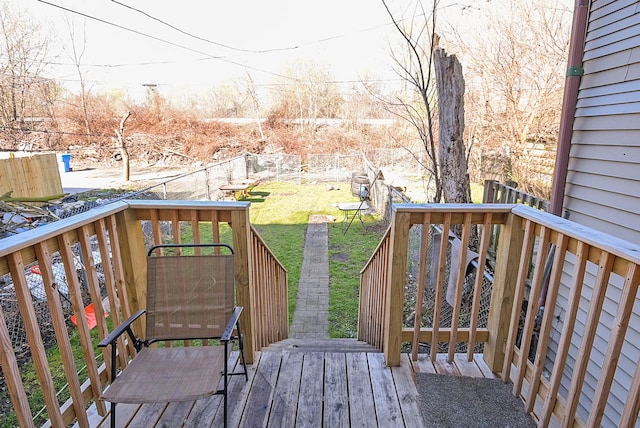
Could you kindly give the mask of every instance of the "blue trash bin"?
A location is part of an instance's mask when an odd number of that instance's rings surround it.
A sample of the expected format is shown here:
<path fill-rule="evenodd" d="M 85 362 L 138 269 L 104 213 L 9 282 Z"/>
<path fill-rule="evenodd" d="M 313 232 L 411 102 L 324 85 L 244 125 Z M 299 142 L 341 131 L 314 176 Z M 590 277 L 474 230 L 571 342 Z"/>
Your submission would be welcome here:
<path fill-rule="evenodd" d="M 70 162 L 72 156 L 70 155 L 72 154 L 62 154 L 61 157 L 62 162 L 64 166 L 64 172 L 69 172 L 71 171 Z"/>

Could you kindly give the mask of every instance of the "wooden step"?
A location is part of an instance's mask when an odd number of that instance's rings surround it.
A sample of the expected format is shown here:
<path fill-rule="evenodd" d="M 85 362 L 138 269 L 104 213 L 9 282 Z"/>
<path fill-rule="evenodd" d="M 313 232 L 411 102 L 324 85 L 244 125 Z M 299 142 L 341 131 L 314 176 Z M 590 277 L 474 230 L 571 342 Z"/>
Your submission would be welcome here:
<path fill-rule="evenodd" d="M 262 348 L 261 351 L 281 351 L 286 350 L 292 352 L 323 352 L 346 353 L 358 352 L 373 353 L 379 353 L 380 350 L 364 342 L 353 339 L 344 338 L 334 339 L 297 339 L 289 338 Z"/>

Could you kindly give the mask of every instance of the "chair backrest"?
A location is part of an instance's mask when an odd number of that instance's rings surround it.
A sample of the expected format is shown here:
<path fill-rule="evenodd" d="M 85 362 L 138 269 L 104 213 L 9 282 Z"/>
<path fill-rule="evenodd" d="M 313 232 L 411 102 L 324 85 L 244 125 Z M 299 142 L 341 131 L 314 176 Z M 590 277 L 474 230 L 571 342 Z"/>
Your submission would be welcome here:
<path fill-rule="evenodd" d="M 148 341 L 165 340 L 216 338 L 221 336 L 233 311 L 234 299 L 234 255 L 151 255 L 153 248 L 147 260 L 147 300 L 146 337 Z"/>

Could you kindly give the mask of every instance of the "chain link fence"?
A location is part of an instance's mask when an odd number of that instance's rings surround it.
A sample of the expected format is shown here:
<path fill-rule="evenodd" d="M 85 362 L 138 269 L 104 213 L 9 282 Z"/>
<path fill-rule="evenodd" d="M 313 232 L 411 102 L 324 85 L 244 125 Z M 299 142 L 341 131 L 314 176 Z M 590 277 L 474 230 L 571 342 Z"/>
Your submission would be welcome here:
<path fill-rule="evenodd" d="M 302 179 L 302 167 L 301 156 L 297 155 L 278 154 L 272 155 L 261 155 L 251 154 L 246 156 L 247 171 L 248 178 L 260 180 L 281 181 L 286 181 L 300 184 Z"/>
<path fill-rule="evenodd" d="M 96 207 L 126 199 L 191 200 L 225 200 L 229 195 L 219 189 L 225 184 L 237 182 L 286 181 L 300 184 L 304 181 L 333 181 L 342 182 L 352 180 L 354 174 L 375 175 L 364 171 L 381 166 L 393 167 L 401 171 L 419 172 L 414 158 L 404 150 L 381 149 L 368 151 L 366 157 L 361 153 L 347 155 L 333 154 L 309 154 L 307 163 L 303 168 L 301 156 L 284 154 L 266 155 L 246 154 L 189 173 L 163 179 L 161 183 L 149 185 L 141 190 L 99 191 L 88 201 L 71 195 L 62 203 L 39 208 L 43 223 L 51 222 L 86 212 Z M 18 307 L 16 294 L 10 275 L 0 276 L 0 302 L 10 333 L 11 342 L 15 349 L 23 349 L 27 354 L 29 347 Z M 25 267 L 25 272 L 43 335 L 54 337 L 52 324 L 48 312 L 42 281 L 37 265 Z M 60 290 L 62 305 L 72 314 L 68 293 L 68 282 L 59 254 L 52 254 L 54 274 Z M 76 272 L 83 290 L 87 289 L 86 270 L 77 244 L 73 249 Z M 102 267 L 96 247 L 93 252 L 94 262 L 100 273 Z M 400 201 L 398 192 L 391 192 L 394 201 Z M 100 287 L 104 288 L 104 277 L 99 273 Z M 374 161 L 366 162 L 367 156 L 371 156 Z M 90 299 L 86 291 L 85 300 Z"/>
<path fill-rule="evenodd" d="M 219 188 L 226 184 L 244 182 L 256 183 L 260 181 L 284 181 L 300 184 L 304 181 L 328 181 L 343 182 L 351 180 L 355 177 L 369 176 L 372 182 L 376 181 L 376 170 L 382 167 L 389 171 L 397 171 L 404 176 L 419 174 L 420 169 L 414 158 L 406 152 L 395 150 L 370 150 L 366 155 L 361 153 L 345 155 L 335 154 L 308 154 L 307 163 L 303 166 L 301 156 L 284 154 L 266 155 L 246 154 L 189 173 L 163 178 L 160 183 L 147 182 L 144 188 L 136 190 L 117 190 L 109 189 L 93 191 L 91 198 L 71 195 L 60 203 L 38 208 L 38 212 L 32 216 L 42 220 L 40 225 L 86 212 L 96 207 L 126 199 L 191 200 L 203 200 L 212 201 L 228 199 L 229 195 Z M 11 273 L 0 277 L 0 304 L 9 332 L 10 340 L 21 365 L 31 361 L 31 353 Z M 25 276 L 41 334 L 47 348 L 56 346 L 56 339 L 41 273 L 37 264 L 25 266 Z M 77 327 L 72 320 L 73 312 L 69 291 L 71 279 L 67 277 L 60 253 L 54 253 L 49 256 L 70 336 Z M 79 243 L 72 246 L 74 273 L 80 285 L 83 303 L 87 307 L 91 301 L 86 265 Z M 106 297 L 105 277 L 98 244 L 91 239 L 91 256 L 97 269 L 98 285 L 102 298 Z M 152 234 L 147 225 L 143 224 L 144 242 L 151 241 Z M 389 202 L 407 201 L 398 193 L 391 192 Z M 67 398 L 64 392 L 59 398 L 63 402 Z M 6 387 L 0 381 L 0 392 Z M 381 179 L 378 184 L 384 186 Z M 22 231 L 17 228 L 15 233 Z"/>
<path fill-rule="evenodd" d="M 352 177 L 354 173 L 361 173 L 364 169 L 364 158 L 362 153 L 348 155 L 334 154 L 309 154 L 307 157 L 306 174 L 306 178 L 311 181 L 331 181 L 340 182 L 349 181 Z"/>
<path fill-rule="evenodd" d="M 425 257 L 420 254 L 423 225 L 415 225 L 410 228 L 409 237 L 408 263 L 405 292 L 404 327 L 414 327 L 416 316 L 416 307 L 420 260 L 429 260 L 423 299 L 423 306 L 418 319 L 423 328 L 432 328 L 434 309 L 436 302 L 437 268 L 440 264 L 434 252 L 441 238 L 442 230 L 439 225 L 429 225 L 429 252 Z M 487 328 L 493 281 L 493 273 L 484 265 L 484 261 L 475 260 L 468 265 L 463 282 L 463 292 L 459 316 L 458 328 L 469 328 L 472 316 L 472 304 L 476 293 L 480 293 L 480 302 L 477 318 L 479 328 Z M 451 256 L 454 246 L 448 245 L 445 263 L 445 270 L 440 292 L 440 317 L 439 328 L 451 328 L 454 308 L 447 299 L 447 295 L 453 285 L 453 280 L 451 274 Z M 409 196 L 395 188 L 391 188 L 388 196 L 390 205 L 394 203 L 413 203 Z M 431 343 L 419 343 L 419 353 L 430 353 Z M 466 353 L 468 348 L 467 343 L 457 343 L 455 353 Z M 448 352 L 448 343 L 439 343 L 437 353 Z M 475 289 L 476 277 L 479 273 L 483 275 L 481 289 Z M 484 343 L 477 343 L 474 348 L 474 353 L 483 353 Z M 457 238 L 450 234 L 449 239 L 450 245 Z"/>
<path fill-rule="evenodd" d="M 437 285 L 437 270 L 441 263 L 437 260 L 442 230 L 438 225 L 429 225 L 429 252 L 424 256 L 420 254 L 422 231 L 423 225 L 415 225 L 410 228 L 407 277 L 405 287 L 406 298 L 405 302 L 404 321 L 405 327 L 413 327 L 416 319 L 416 310 L 422 310 L 418 317 L 421 327 L 430 328 L 434 326 L 434 310 L 436 303 L 436 295 L 437 287 L 441 286 L 440 315 L 439 328 L 451 328 L 454 309 L 451 298 L 456 286 L 456 274 L 458 266 L 451 266 L 452 251 L 460 251 L 454 242 L 459 239 L 450 233 L 446 256 L 444 277 L 441 284 Z M 484 262 L 475 260 L 468 264 L 463 282 L 463 290 L 458 322 L 458 328 L 469 328 L 473 316 L 472 305 L 476 293 L 480 293 L 480 303 L 477 318 L 479 328 L 487 328 L 493 281 L 493 276 L 484 266 Z M 427 273 L 424 288 L 423 305 L 421 309 L 416 309 L 416 301 L 418 284 L 420 260 L 427 260 Z M 467 353 L 467 342 L 457 343 L 455 353 Z M 430 353 L 431 344 L 422 342 L 419 346 L 419 353 Z M 448 352 L 448 342 L 438 344 L 438 353 Z M 476 275 L 483 275 L 482 286 L 475 290 Z M 475 353 L 483 353 L 484 343 L 477 343 L 474 348 Z"/>
<path fill-rule="evenodd" d="M 180 175 L 174 178 L 165 180 L 157 185 L 153 185 L 133 194 L 125 195 L 129 199 L 150 199 L 173 200 L 205 200 L 212 201 L 224 199 L 226 195 L 224 191 L 220 190 L 221 186 L 228 183 L 243 182 L 248 179 L 247 161 L 245 156 L 239 156 L 229 160 L 215 164 L 193 172 Z"/>

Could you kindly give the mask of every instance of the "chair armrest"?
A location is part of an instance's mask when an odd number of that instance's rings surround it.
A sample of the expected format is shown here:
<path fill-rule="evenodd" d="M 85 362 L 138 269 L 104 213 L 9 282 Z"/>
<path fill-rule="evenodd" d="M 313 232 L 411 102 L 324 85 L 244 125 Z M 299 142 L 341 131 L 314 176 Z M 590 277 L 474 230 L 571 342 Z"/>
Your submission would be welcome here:
<path fill-rule="evenodd" d="M 244 307 L 235 307 L 231 317 L 226 327 L 220 340 L 222 342 L 229 341 L 232 335 L 234 327 L 238 324 L 239 317 Z"/>
<path fill-rule="evenodd" d="M 145 310 L 140 310 L 135 313 L 128 319 L 122 323 L 98 344 L 99 347 L 105 347 L 109 345 L 114 343 L 118 338 L 121 335 L 125 332 L 128 331 L 131 336 L 133 334 L 130 328 L 132 323 L 137 320 L 140 316 L 146 312 Z M 132 340 L 135 341 L 135 337 L 132 336 Z"/>

